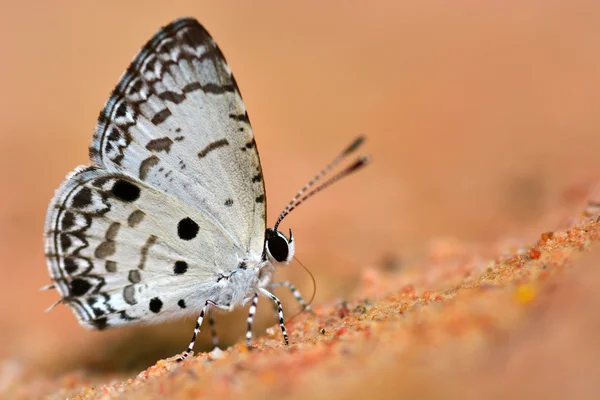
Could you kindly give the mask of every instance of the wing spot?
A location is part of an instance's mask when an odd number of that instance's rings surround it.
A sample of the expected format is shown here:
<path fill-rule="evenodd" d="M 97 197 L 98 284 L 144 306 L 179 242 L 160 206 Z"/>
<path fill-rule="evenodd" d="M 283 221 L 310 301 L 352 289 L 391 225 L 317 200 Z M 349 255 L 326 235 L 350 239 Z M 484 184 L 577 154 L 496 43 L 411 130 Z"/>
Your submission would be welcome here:
<path fill-rule="evenodd" d="M 156 236 L 152 235 L 150 235 L 141 249 L 141 255 L 140 262 L 138 265 L 138 269 L 144 269 L 148 253 L 151 246 L 156 242 L 157 238 Z"/>
<path fill-rule="evenodd" d="M 233 199 L 229 198 L 224 202 L 224 204 L 225 206 L 230 207 L 232 206 L 234 202 Z"/>
<path fill-rule="evenodd" d="M 186 99 L 186 95 L 170 91 L 166 91 L 159 94 L 159 98 L 163 100 L 169 101 L 175 104 L 178 104 L 182 102 Z"/>
<path fill-rule="evenodd" d="M 78 270 L 78 265 L 73 258 L 69 257 L 65 257 L 63 262 L 64 264 L 64 270 L 70 275 L 71 275 Z"/>
<path fill-rule="evenodd" d="M 100 244 L 96 249 L 94 253 L 95 257 L 101 259 L 103 259 L 110 256 L 114 254 L 116 250 L 116 246 L 114 241 L 105 241 Z"/>
<path fill-rule="evenodd" d="M 135 298 L 135 287 L 132 283 L 131 285 L 126 286 L 123 291 L 123 298 L 126 303 L 130 305 L 134 305 L 137 304 L 137 300 Z"/>
<path fill-rule="evenodd" d="M 91 189 L 87 187 L 83 187 L 82 189 L 75 194 L 72 200 L 72 206 L 76 208 L 83 208 L 92 204 L 92 193 Z"/>
<path fill-rule="evenodd" d="M 128 274 L 128 280 L 132 283 L 139 283 L 141 280 L 141 276 L 139 270 L 135 269 L 136 270 L 130 270 Z"/>
<path fill-rule="evenodd" d="M 66 253 L 72 244 L 71 237 L 70 239 L 69 234 L 63 233 L 60 236 L 60 243 L 62 251 Z"/>
<path fill-rule="evenodd" d="M 248 124 L 249 124 L 249 118 L 247 112 L 243 114 L 229 114 L 229 118 L 239 122 L 244 122 Z"/>
<path fill-rule="evenodd" d="M 157 113 L 158 114 L 155 114 L 151 121 L 154 125 L 159 125 L 163 123 L 168 117 L 172 115 L 171 111 L 169 109 L 165 108 Z"/>
<path fill-rule="evenodd" d="M 117 271 L 117 264 L 115 261 L 107 260 L 105 263 L 105 268 L 107 272 L 113 272 L 113 273 Z"/>
<path fill-rule="evenodd" d="M 139 169 L 139 175 L 140 179 L 145 180 L 148 174 L 152 168 L 158 164 L 160 160 L 156 155 L 152 155 L 141 162 Z"/>
<path fill-rule="evenodd" d="M 187 217 L 179 221 L 178 226 L 178 235 L 180 239 L 185 240 L 190 240 L 196 237 L 199 231 L 199 227 L 197 223 L 188 217 Z"/>
<path fill-rule="evenodd" d="M 121 118 L 126 116 L 126 114 L 127 108 L 125 103 L 123 100 L 117 108 L 115 114 L 116 118 Z"/>
<path fill-rule="evenodd" d="M 185 273 L 188 269 L 188 264 L 184 261 L 176 261 L 173 270 L 175 275 L 181 275 Z"/>
<path fill-rule="evenodd" d="M 201 90 L 202 88 L 202 84 L 201 86 L 200 82 L 195 81 L 197 82 L 193 82 L 187 85 L 182 89 L 183 93 L 189 93 L 197 90 Z"/>
<path fill-rule="evenodd" d="M 70 295 L 73 296 L 78 297 L 83 295 L 87 293 L 92 286 L 87 280 L 79 278 L 77 278 L 72 281 L 70 285 Z"/>
<path fill-rule="evenodd" d="M 256 197 L 255 201 L 257 202 L 255 203 L 263 203 L 265 198 L 265 196 L 263 195 L 259 195 L 261 196 Z"/>
<path fill-rule="evenodd" d="M 135 211 L 129 215 L 128 220 L 128 226 L 133 228 L 134 227 L 138 225 L 143 220 L 145 216 L 144 212 L 140 210 Z"/>
<path fill-rule="evenodd" d="M 103 318 L 98 318 L 94 320 L 90 321 L 91 323 L 94 327 L 95 328 L 99 330 L 103 330 L 108 327 L 108 322 L 107 317 L 101 317 Z"/>
<path fill-rule="evenodd" d="M 114 184 L 110 192 L 117 198 L 122 201 L 127 202 L 131 202 L 135 201 L 139 198 L 140 194 L 140 188 L 132 183 L 126 180 L 118 179 Z"/>
<path fill-rule="evenodd" d="M 114 240 L 116 237 L 120 228 L 120 223 L 113 222 L 108 228 L 105 234 L 105 241 L 99 244 L 94 253 L 95 257 L 100 259 L 104 259 L 112 255 L 116 252 L 116 244 Z"/>
<path fill-rule="evenodd" d="M 208 153 L 221 147 L 228 146 L 229 142 L 225 139 L 221 139 L 207 145 L 203 150 L 198 153 L 198 157 L 201 158 L 205 157 Z"/>
<path fill-rule="evenodd" d="M 154 313 L 158 313 L 161 311 L 163 304 L 161 300 L 158 297 L 152 298 L 149 303 L 149 309 Z"/>
<path fill-rule="evenodd" d="M 180 299 L 177 304 L 178 304 L 178 305 L 181 309 L 185 309 L 186 308 L 186 304 L 184 300 L 185 299 Z"/>
<path fill-rule="evenodd" d="M 170 150 L 173 143 L 173 140 L 169 137 L 164 137 L 162 138 L 150 140 L 146 146 L 146 149 L 150 151 L 157 152 L 164 151 L 168 153 Z"/>
<path fill-rule="evenodd" d="M 64 230 L 68 230 L 75 225 L 75 217 L 73 213 L 69 211 L 66 211 L 63 216 L 62 220 L 61 221 L 61 229 Z"/>
<path fill-rule="evenodd" d="M 117 222 L 113 222 L 109 227 L 106 232 L 105 236 L 106 240 L 110 241 L 114 241 L 120 229 L 121 224 Z"/>

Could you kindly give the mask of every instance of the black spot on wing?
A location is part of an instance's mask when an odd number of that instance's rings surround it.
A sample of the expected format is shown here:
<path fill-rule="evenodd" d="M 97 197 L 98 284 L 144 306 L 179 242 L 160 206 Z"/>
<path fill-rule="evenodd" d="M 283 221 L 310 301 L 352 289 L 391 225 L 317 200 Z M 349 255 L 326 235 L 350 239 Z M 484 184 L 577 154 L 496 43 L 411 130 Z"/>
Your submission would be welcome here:
<path fill-rule="evenodd" d="M 163 304 L 163 303 L 158 297 L 154 297 L 156 298 L 151 299 L 149 303 L 149 309 L 154 313 L 158 313 L 161 311 Z"/>
<path fill-rule="evenodd" d="M 90 322 L 94 327 L 95 328 L 99 330 L 102 330 L 108 327 L 108 324 L 107 317 L 100 317 L 102 318 L 98 318 L 91 321 Z"/>
<path fill-rule="evenodd" d="M 125 202 L 132 202 L 138 199 L 140 195 L 140 188 L 130 182 L 125 180 L 119 179 L 114 184 L 110 192 L 117 198 Z"/>
<path fill-rule="evenodd" d="M 121 102 L 119 106 L 117 108 L 115 113 L 115 117 L 117 118 L 121 118 L 126 116 L 126 114 L 127 108 L 125 102 Z"/>
<path fill-rule="evenodd" d="M 255 199 L 256 203 L 263 203 L 265 198 L 265 196 L 261 194 L 262 195 L 260 195 Z"/>
<path fill-rule="evenodd" d="M 89 205 L 91 205 L 92 201 L 92 193 L 91 189 L 87 187 L 83 187 L 82 189 L 77 192 L 74 196 L 72 200 L 72 206 L 76 208 L 83 208 Z"/>
<path fill-rule="evenodd" d="M 73 258 L 69 257 L 65 257 L 63 262 L 65 271 L 69 274 L 71 275 L 72 274 L 78 270 L 78 265 Z"/>
<path fill-rule="evenodd" d="M 184 274 L 188 269 L 188 264 L 184 261 L 176 261 L 173 269 L 174 273 L 174 274 L 179 275 Z"/>
<path fill-rule="evenodd" d="M 92 286 L 87 280 L 79 278 L 78 278 L 71 281 L 70 288 L 70 296 L 72 296 L 76 297 L 81 296 L 87 293 Z"/>
<path fill-rule="evenodd" d="M 196 237 L 198 233 L 199 229 L 198 223 L 187 217 L 179 221 L 178 226 L 178 235 L 180 239 L 185 240 L 190 240 Z"/>
<path fill-rule="evenodd" d="M 178 304 L 178 305 L 181 309 L 185 309 L 186 308 L 186 304 L 184 300 L 185 299 L 180 299 L 177 304 Z"/>
<path fill-rule="evenodd" d="M 234 202 L 233 199 L 229 198 L 224 202 L 224 204 L 225 206 L 230 207 L 232 206 Z"/>
<path fill-rule="evenodd" d="M 60 236 L 60 242 L 61 250 L 64 252 L 68 252 L 68 251 L 72 244 L 72 241 L 69 235 L 70 234 L 62 233 Z"/>
<path fill-rule="evenodd" d="M 64 230 L 68 230 L 75 225 L 75 217 L 73 213 L 69 211 L 65 211 L 61 220 L 61 229 Z"/>

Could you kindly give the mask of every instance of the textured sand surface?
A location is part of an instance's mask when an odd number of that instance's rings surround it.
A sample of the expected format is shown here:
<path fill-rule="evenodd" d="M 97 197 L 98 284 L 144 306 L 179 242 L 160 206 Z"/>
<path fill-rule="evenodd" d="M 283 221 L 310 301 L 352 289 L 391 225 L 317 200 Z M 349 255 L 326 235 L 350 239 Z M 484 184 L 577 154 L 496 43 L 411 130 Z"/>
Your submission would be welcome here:
<path fill-rule="evenodd" d="M 597 335 L 600 328 L 597 292 L 600 276 L 597 266 L 600 261 L 600 217 L 586 213 L 565 229 L 543 233 L 537 242 L 516 247 L 498 244 L 484 248 L 469 247 L 453 241 L 437 243 L 425 260 L 391 271 L 368 269 L 363 272 L 361 285 L 346 302 L 315 305 L 316 317 L 304 313 L 288 324 L 291 346 L 283 345 L 278 327 L 270 327 L 251 352 L 241 343 L 221 352 L 202 353 L 181 363 L 172 359 L 162 360 L 129 379 L 109 371 L 99 374 L 80 369 L 53 378 L 17 361 L 3 362 L 1 387 L 6 398 L 71 397 L 86 399 L 130 398 L 310 398 L 467 398 L 592 398 L 598 389 L 595 377 L 600 371 Z M 57 354 L 53 362 L 60 362 Z"/>

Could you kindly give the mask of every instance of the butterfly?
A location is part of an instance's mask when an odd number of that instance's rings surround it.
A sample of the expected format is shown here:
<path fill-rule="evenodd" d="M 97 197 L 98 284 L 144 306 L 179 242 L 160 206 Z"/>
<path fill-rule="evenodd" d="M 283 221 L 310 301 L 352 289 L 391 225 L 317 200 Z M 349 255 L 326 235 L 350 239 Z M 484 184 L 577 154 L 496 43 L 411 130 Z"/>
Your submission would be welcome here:
<path fill-rule="evenodd" d="M 61 303 L 67 304 L 84 327 L 97 330 L 141 323 L 155 323 L 192 314 L 199 317 L 190 344 L 179 360 L 185 359 L 191 352 L 205 316 L 214 327 L 210 311 L 215 308 L 227 310 L 250 304 L 246 339 L 249 347 L 252 339 L 252 324 L 259 296 L 265 296 L 275 303 L 284 340 L 288 344 L 281 302 L 270 290 L 282 286 L 289 288 L 305 310 L 310 308 L 291 282 L 271 282 L 277 267 L 289 264 L 294 257 L 295 242 L 290 228 L 288 237 L 277 229 L 281 221 L 304 200 L 367 163 L 364 156 L 320 185 L 314 184 L 363 143 L 363 137 L 359 137 L 297 193 L 281 214 L 273 228 L 266 228 L 266 198 L 261 165 L 249 119 L 234 77 L 215 41 L 194 18 L 181 18 L 160 29 L 140 51 L 122 77 L 100 113 L 89 151 L 92 166 L 79 166 L 66 177 L 50 202 L 45 223 L 45 254 L 52 283 L 46 289 L 57 289 L 62 298 L 52 306 Z"/>

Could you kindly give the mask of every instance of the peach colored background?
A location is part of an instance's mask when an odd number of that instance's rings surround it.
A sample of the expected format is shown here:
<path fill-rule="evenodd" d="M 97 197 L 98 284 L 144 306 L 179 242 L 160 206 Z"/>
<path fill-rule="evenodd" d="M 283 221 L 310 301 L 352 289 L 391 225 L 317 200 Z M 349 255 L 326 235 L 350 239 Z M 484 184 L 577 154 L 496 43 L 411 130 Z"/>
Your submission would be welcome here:
<path fill-rule="evenodd" d="M 379 265 L 388 254 L 407 261 L 425 251 L 432 239 L 449 236 L 468 241 L 485 241 L 501 235 L 525 235 L 555 228 L 556 222 L 543 218 L 551 207 L 567 205 L 579 185 L 598 176 L 600 169 L 600 3 L 585 1 L 410 1 L 204 2 L 36 2 L 0 2 L 0 174 L 2 189 L 0 199 L 0 355 L 40 359 L 48 349 L 82 349 L 100 336 L 83 330 L 64 306 L 44 315 L 43 309 L 57 299 L 56 293 L 36 291 L 48 282 L 42 246 L 43 220 L 50 197 L 68 171 L 87 162 L 87 148 L 99 110 L 132 57 L 159 27 L 182 15 L 194 16 L 210 31 L 227 57 L 245 99 L 261 155 L 268 194 L 269 221 L 273 221 L 295 191 L 358 133 L 369 136 L 365 149 L 373 158 L 372 165 L 302 206 L 287 219 L 283 227 L 293 227 L 297 241 L 297 255 L 315 273 L 319 286 L 318 302 L 347 294 L 364 265 Z M 193 323 L 188 321 L 177 348 L 184 348 Z M 288 272 L 310 289 L 302 270 Z M 243 331 L 243 322 L 231 320 L 237 335 Z M 100 334 L 118 338 L 118 332 Z"/>

